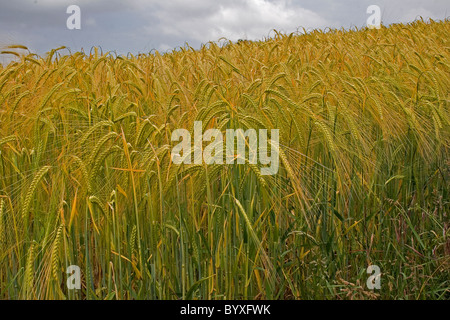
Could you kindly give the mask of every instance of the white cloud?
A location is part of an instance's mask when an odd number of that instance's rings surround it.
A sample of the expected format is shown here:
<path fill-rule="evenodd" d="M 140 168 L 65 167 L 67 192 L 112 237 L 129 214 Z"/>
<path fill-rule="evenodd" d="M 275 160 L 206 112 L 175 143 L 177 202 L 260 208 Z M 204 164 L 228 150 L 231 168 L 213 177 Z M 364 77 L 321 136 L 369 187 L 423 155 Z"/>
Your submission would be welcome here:
<path fill-rule="evenodd" d="M 273 29 L 286 32 L 292 32 L 303 26 L 310 28 L 325 27 L 327 23 L 322 17 L 310 10 L 305 9 L 286 0 L 272 1 L 263 0 L 221 1 L 215 1 L 213 6 L 210 1 L 198 0 L 200 1 L 172 1 L 155 5 L 150 13 L 151 20 L 158 20 L 158 26 L 151 25 L 144 28 L 149 35 L 162 35 L 180 38 L 186 37 L 199 42 L 215 41 L 222 37 L 232 40 L 236 40 L 240 38 L 255 39 L 260 39 L 267 35 Z"/>
<path fill-rule="evenodd" d="M 403 14 L 400 18 L 399 21 L 404 22 L 411 22 L 415 20 L 420 18 L 420 15 L 425 20 L 430 17 L 434 17 L 434 15 L 429 11 L 421 7 L 419 8 L 410 9 Z"/>

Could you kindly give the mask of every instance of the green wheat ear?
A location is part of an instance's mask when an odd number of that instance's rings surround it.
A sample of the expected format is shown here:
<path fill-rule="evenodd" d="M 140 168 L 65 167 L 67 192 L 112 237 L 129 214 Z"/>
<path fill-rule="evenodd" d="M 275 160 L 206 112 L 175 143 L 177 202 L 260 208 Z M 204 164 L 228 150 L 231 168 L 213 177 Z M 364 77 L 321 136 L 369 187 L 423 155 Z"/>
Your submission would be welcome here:
<path fill-rule="evenodd" d="M 30 208 L 31 202 L 38 186 L 39 182 L 40 182 L 51 167 L 49 166 L 44 166 L 37 172 L 32 181 L 25 197 L 25 200 L 22 209 L 22 219 L 26 220 L 26 218 L 28 215 Z"/>
<path fill-rule="evenodd" d="M 18 138 L 14 135 L 6 137 L 5 137 L 1 139 L 0 140 L 0 147 L 4 144 L 8 143 L 9 142 L 15 141 Z"/>
<path fill-rule="evenodd" d="M 135 224 L 132 229 L 130 240 L 130 252 L 133 257 L 135 250 L 136 238 L 137 232 L 137 228 Z"/>
<path fill-rule="evenodd" d="M 58 280 L 59 280 L 59 253 L 62 241 L 63 228 L 62 224 L 57 230 L 55 238 L 52 246 L 51 257 L 51 272 L 53 279 Z"/>

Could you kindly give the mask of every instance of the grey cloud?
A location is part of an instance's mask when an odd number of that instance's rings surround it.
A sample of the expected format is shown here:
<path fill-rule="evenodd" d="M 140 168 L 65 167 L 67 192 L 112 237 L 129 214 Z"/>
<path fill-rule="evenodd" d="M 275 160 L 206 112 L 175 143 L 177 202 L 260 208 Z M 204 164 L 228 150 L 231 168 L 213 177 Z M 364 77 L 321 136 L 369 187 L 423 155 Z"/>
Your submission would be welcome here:
<path fill-rule="evenodd" d="M 144 52 L 148 52 L 154 48 L 164 50 L 181 46 L 186 42 L 197 48 L 203 43 L 225 37 L 231 40 L 242 38 L 253 39 L 263 39 L 273 29 L 289 33 L 295 31 L 300 27 L 308 29 L 329 27 L 336 28 L 363 27 L 367 18 L 366 9 L 371 3 L 381 6 L 383 23 L 408 22 L 421 15 L 425 18 L 444 19 L 450 6 L 448 0 L 421 1 L 417 0 L 347 0 L 343 1 L 325 0 L 132 0 L 125 1 L 113 0 L 0 0 L 0 47 L 10 44 L 23 44 L 39 54 L 43 54 L 53 48 L 63 45 L 70 47 L 72 51 L 83 49 L 87 51 L 93 46 L 101 46 L 104 51 L 115 50 L 120 54 Z M 82 30 L 67 30 L 66 25 L 66 8 L 72 4 L 80 5 L 82 13 Z"/>

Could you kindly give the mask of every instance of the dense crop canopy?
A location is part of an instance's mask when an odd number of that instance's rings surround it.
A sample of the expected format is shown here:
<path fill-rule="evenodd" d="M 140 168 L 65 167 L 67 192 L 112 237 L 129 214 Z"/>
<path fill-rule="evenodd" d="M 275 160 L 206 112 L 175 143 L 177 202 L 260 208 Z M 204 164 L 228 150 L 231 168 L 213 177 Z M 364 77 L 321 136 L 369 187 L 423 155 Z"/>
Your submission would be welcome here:
<path fill-rule="evenodd" d="M 417 22 L 407 25 L 395 25 L 379 29 L 315 31 L 307 34 L 278 35 L 263 42 L 208 43 L 198 51 L 186 46 L 172 52 L 124 57 L 100 53 L 95 47 L 90 54 L 79 52 L 71 54 L 60 48 L 41 58 L 31 54 L 0 69 L 0 298 L 153 299 L 198 298 L 206 299 L 373 298 L 449 298 L 449 149 L 450 22 Z M 202 121 L 204 129 L 279 129 L 279 169 L 276 175 L 261 175 L 261 164 L 175 164 L 171 162 L 172 132 L 177 129 L 193 130 L 194 121 Z M 81 266 L 82 290 L 67 290 L 65 269 L 70 265 Z M 378 265 L 382 272 L 382 290 L 369 290 L 366 286 L 368 265 Z"/>

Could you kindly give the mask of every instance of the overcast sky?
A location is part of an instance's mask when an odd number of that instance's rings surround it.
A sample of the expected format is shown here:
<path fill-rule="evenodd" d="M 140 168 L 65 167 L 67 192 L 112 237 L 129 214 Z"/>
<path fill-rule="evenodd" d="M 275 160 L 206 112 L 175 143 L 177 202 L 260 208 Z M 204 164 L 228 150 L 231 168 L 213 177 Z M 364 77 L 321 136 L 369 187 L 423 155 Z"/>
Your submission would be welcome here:
<path fill-rule="evenodd" d="M 261 39 L 271 35 L 270 31 L 274 29 L 288 33 L 295 31 L 301 26 L 307 29 L 322 28 L 344 28 L 365 26 L 368 16 L 366 10 L 369 5 L 377 5 L 381 8 L 383 24 L 414 21 L 418 16 L 440 20 L 450 15 L 450 0 L 444 0 L 343 0 L 339 1 L 331 0 L 0 0 L 0 48 L 12 44 L 21 44 L 26 46 L 33 52 L 43 55 L 51 49 L 64 45 L 68 47 L 74 52 L 82 48 L 88 52 L 92 46 L 101 46 L 104 52 L 115 51 L 120 54 L 146 52 L 156 49 L 160 51 L 164 51 L 188 44 L 195 48 L 208 41 L 216 41 L 223 36 L 231 40 L 244 39 Z M 66 13 L 68 5 L 78 5 L 81 10 L 81 30 L 69 30 L 65 24 L 70 15 Z M 4 55 L 0 55 L 0 62 L 4 61 Z"/>

